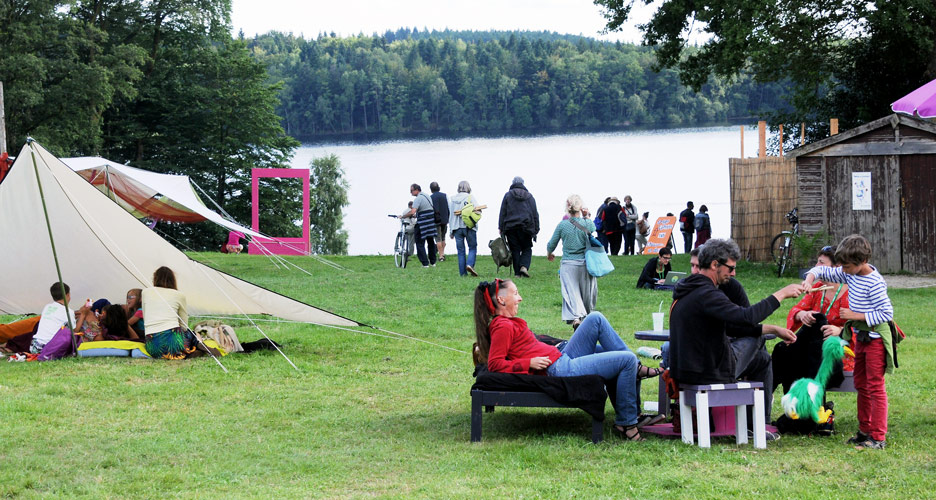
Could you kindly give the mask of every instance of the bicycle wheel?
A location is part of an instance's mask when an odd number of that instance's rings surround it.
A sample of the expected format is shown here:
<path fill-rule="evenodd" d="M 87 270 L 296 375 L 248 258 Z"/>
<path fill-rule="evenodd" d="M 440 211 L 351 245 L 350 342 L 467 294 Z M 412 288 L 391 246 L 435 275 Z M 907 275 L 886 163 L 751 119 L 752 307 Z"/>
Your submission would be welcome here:
<path fill-rule="evenodd" d="M 782 276 L 786 269 L 791 264 L 792 248 L 792 234 L 788 232 L 783 232 L 775 237 L 771 245 L 771 254 L 778 266 L 778 277 Z"/>
<path fill-rule="evenodd" d="M 789 231 L 784 231 L 773 238 L 770 248 L 771 258 L 775 263 L 780 264 L 782 258 L 786 250 L 788 239 L 791 234 Z"/>
<path fill-rule="evenodd" d="M 396 267 L 405 267 L 405 247 L 404 249 L 405 241 L 405 235 L 401 231 L 397 236 L 395 240 L 394 253 L 394 262 Z"/>
<path fill-rule="evenodd" d="M 402 265 L 401 267 L 405 268 L 412 251 L 411 248 L 410 242 L 408 237 L 404 235 L 402 239 L 401 249 L 402 261 Z"/>

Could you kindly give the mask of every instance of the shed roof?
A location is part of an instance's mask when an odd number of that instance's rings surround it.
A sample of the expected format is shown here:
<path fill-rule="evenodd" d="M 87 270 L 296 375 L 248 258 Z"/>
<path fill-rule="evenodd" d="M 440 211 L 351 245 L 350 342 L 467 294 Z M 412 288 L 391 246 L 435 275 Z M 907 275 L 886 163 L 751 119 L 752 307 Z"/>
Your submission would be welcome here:
<path fill-rule="evenodd" d="M 908 154 L 936 154 L 936 125 L 927 120 L 908 115 L 895 113 L 850 129 L 838 134 L 800 147 L 787 152 L 787 156 L 794 158 L 802 156 L 866 156 Z M 894 129 L 893 141 L 873 141 L 863 142 L 850 140 L 862 135 L 886 127 Z M 928 137 L 900 135 L 898 127 L 907 127 L 921 131 Z M 932 133 L 932 138 L 927 136 Z"/>

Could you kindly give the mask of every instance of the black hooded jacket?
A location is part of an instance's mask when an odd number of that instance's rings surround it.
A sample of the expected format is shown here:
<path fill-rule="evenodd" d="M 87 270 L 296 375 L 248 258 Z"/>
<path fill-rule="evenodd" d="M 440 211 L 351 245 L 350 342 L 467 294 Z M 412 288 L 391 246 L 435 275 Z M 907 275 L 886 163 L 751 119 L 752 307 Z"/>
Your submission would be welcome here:
<path fill-rule="evenodd" d="M 523 184 L 513 184 L 503 198 L 500 211 L 498 227 L 503 232 L 511 229 L 520 228 L 532 235 L 537 235 L 540 229 L 539 218 L 534 197 L 530 193 Z"/>
<path fill-rule="evenodd" d="M 679 281 L 673 293 L 674 301 L 671 307 L 670 328 L 670 350 L 672 376 L 679 382 L 689 384 L 735 383 L 735 361 L 731 351 L 728 335 L 738 336 L 759 335 L 760 329 L 755 326 L 780 306 L 779 301 L 772 295 L 752 306 L 744 307 L 737 305 L 704 274 L 696 274 Z M 726 328 L 729 323 L 735 327 Z"/>

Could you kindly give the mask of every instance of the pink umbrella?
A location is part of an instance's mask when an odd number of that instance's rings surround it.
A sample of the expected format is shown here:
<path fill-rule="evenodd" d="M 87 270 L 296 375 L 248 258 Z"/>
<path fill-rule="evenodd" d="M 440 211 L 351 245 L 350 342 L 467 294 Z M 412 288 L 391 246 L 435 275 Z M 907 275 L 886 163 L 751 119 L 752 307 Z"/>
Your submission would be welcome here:
<path fill-rule="evenodd" d="M 915 113 L 922 118 L 929 118 L 936 117 L 936 80 L 933 80 L 900 99 L 891 104 L 891 109 L 895 112 L 900 112 L 911 115 Z"/>

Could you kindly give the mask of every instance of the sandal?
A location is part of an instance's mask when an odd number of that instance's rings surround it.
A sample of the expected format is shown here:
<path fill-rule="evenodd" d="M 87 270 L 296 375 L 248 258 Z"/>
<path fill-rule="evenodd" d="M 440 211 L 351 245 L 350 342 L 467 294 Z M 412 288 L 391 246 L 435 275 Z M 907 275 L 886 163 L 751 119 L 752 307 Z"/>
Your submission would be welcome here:
<path fill-rule="evenodd" d="M 664 370 L 659 368 L 653 368 L 640 364 L 639 363 L 637 373 L 637 379 L 640 380 L 656 377 L 662 374 Z"/>
<path fill-rule="evenodd" d="M 645 441 L 645 437 L 641 436 L 637 424 L 631 425 L 621 428 L 617 425 L 612 427 L 613 433 L 620 437 L 622 440 L 636 442 Z"/>

